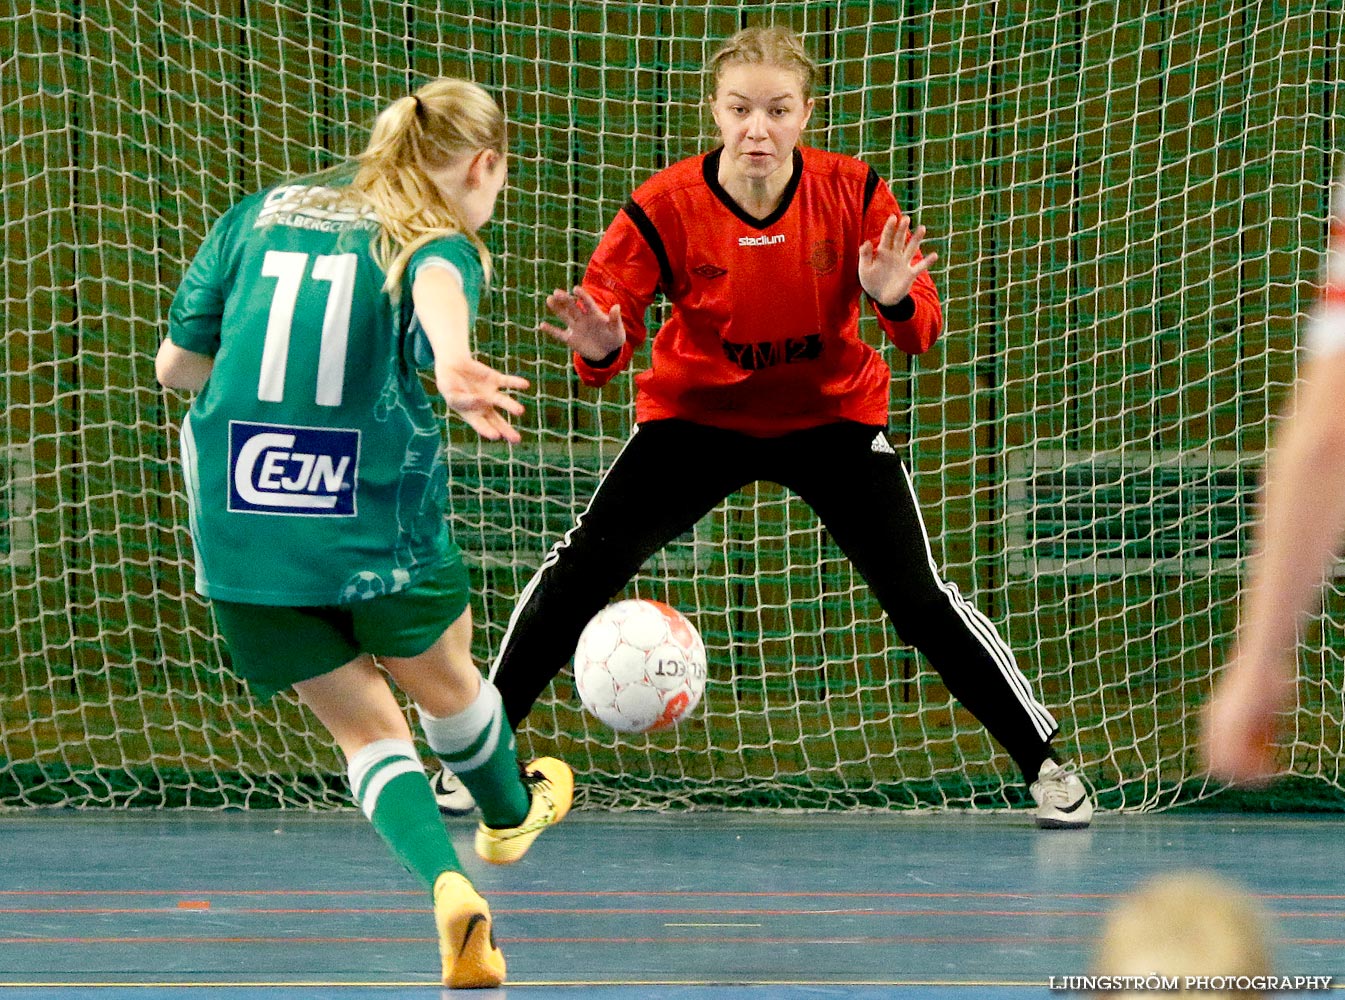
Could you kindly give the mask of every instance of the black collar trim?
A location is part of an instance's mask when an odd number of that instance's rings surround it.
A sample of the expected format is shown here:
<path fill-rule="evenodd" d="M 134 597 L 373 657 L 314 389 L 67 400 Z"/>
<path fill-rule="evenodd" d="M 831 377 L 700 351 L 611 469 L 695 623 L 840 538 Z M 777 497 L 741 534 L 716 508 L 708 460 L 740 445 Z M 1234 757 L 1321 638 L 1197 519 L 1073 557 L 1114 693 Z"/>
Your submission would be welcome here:
<path fill-rule="evenodd" d="M 746 212 L 728 193 L 718 181 L 718 167 L 723 150 L 722 146 L 709 153 L 703 160 L 703 178 L 711 191 L 721 203 L 740 220 L 754 229 L 763 230 L 777 223 L 789 209 L 800 182 L 803 170 L 803 155 L 796 146 L 792 155 L 792 176 L 783 192 L 778 206 L 766 218 L 757 218 Z"/>

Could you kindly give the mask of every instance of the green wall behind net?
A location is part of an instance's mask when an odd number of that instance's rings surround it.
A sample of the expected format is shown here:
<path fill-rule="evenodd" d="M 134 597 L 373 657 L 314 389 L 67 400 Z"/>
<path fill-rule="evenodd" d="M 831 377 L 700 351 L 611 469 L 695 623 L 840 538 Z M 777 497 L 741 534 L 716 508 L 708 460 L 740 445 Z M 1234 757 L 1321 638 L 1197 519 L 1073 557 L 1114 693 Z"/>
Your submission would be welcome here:
<path fill-rule="evenodd" d="M 290 698 L 256 704 L 228 672 L 205 605 L 192 594 L 190 548 L 175 467 L 175 432 L 187 399 L 156 388 L 152 363 L 176 281 L 210 225 L 237 197 L 357 151 L 377 110 L 433 75 L 469 75 L 498 95 L 511 122 L 511 182 L 487 237 L 501 271 L 476 333 L 480 352 L 534 382 L 520 447 L 484 447 L 450 424 L 454 535 L 473 561 L 480 659 L 493 656 L 517 593 L 586 501 L 630 429 L 631 384 L 624 376 L 598 394 L 579 386 L 562 351 L 536 332 L 546 291 L 575 283 L 602 230 L 639 182 L 664 165 L 713 146 L 700 65 L 741 23 L 781 22 L 800 30 L 824 71 L 808 142 L 865 159 L 889 180 L 901 206 L 929 228 L 946 315 L 946 339 L 917 361 L 885 348 L 894 370 L 892 432 L 908 453 L 934 550 L 951 580 L 998 624 L 1062 725 L 1061 743 L 1109 807 L 1151 809 L 1208 797 L 1194 754 L 1192 713 L 1231 634 L 1255 486 L 1271 420 L 1295 374 L 1296 330 L 1310 304 L 1325 241 L 1331 177 L 1339 170 L 1343 14 L 1338 3 L 736 3 L 467 2 L 430 5 L 370 3 L 171 5 L 94 2 L 0 16 L 0 144 L 5 393 L 0 436 L 0 805 L 335 805 L 349 802 L 330 743 Z M 701 713 L 670 735 L 619 739 L 582 714 L 567 671 L 521 734 L 524 751 L 560 751 L 581 773 L 581 803 L 619 806 L 1002 807 L 1022 801 L 1013 767 L 917 657 L 899 645 L 876 604 L 804 506 L 767 483 L 734 498 L 647 567 L 627 593 L 665 599 L 691 613 L 710 647 L 711 679 Z M 1333 584 L 1301 647 L 1302 704 L 1284 753 L 1297 806 L 1340 801 L 1344 593 Z M 672 468 L 650 490 L 677 489 L 696 469 Z"/>

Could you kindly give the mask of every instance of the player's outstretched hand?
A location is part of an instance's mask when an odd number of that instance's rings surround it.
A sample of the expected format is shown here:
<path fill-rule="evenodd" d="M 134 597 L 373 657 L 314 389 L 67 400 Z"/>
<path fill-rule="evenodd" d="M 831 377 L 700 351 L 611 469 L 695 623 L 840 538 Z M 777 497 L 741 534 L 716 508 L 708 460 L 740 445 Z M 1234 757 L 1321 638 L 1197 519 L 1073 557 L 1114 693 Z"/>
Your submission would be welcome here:
<path fill-rule="evenodd" d="M 523 404 L 508 395 L 506 390 L 526 390 L 530 383 L 522 377 L 502 373 L 468 355 L 436 359 L 435 378 L 437 387 L 449 407 L 486 440 L 504 440 L 514 443 L 521 442 L 521 435 L 509 422 L 509 416 L 518 417 L 526 413 Z"/>
<path fill-rule="evenodd" d="M 625 332 L 621 319 L 619 305 L 615 305 L 606 313 L 600 308 L 587 290 L 577 285 L 571 294 L 558 288 L 546 298 L 546 306 L 566 324 L 564 329 L 544 321 L 538 325 L 540 329 L 590 361 L 601 360 L 625 344 Z"/>
<path fill-rule="evenodd" d="M 1201 752 L 1211 775 L 1219 780 L 1247 784 L 1262 784 L 1279 773 L 1275 744 L 1280 712 L 1289 702 L 1293 681 L 1288 679 L 1268 684 L 1264 675 L 1253 669 L 1250 664 L 1234 658 L 1217 685 L 1212 701 L 1202 710 Z"/>
<path fill-rule="evenodd" d="M 858 276 L 863 289 L 874 301 L 887 306 L 895 305 L 906 297 L 920 273 L 927 270 L 939 257 L 935 251 L 917 259 L 926 230 L 923 224 L 911 232 L 909 219 L 890 214 L 876 243 L 869 241 L 862 243 L 859 250 Z"/>

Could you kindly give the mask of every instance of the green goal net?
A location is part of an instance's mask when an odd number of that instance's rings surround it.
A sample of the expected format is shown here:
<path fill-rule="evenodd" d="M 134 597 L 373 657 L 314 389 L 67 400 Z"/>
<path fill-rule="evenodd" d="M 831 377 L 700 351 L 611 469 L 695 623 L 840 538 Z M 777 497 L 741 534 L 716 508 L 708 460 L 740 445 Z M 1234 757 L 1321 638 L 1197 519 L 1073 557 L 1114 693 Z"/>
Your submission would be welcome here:
<path fill-rule="evenodd" d="M 998 625 L 1063 727 L 1061 742 L 1108 808 L 1154 809 L 1208 798 L 1194 752 L 1195 716 L 1232 629 L 1267 431 L 1296 372 L 1297 328 L 1310 304 L 1325 241 L 1330 182 L 1345 151 L 1345 12 L 1327 0 L 1198 2 L 684 2 L 565 0 L 167 4 L 91 0 L 0 9 L 0 295 L 4 307 L 0 490 L 0 805 L 346 805 L 349 800 L 331 743 L 290 697 L 260 704 L 234 679 L 204 603 L 195 596 L 174 435 L 188 400 L 156 387 L 152 363 L 175 284 L 210 224 L 241 195 L 357 151 L 379 108 L 433 75 L 468 75 L 497 94 L 511 122 L 512 175 L 495 222 L 484 231 L 501 271 L 476 334 L 482 354 L 535 383 L 521 445 L 502 450 L 450 425 L 453 531 L 472 562 L 480 659 L 492 656 L 516 597 L 630 432 L 630 377 L 595 392 L 579 387 L 564 351 L 536 332 L 546 291 L 575 282 L 605 225 L 644 177 L 714 143 L 700 69 L 717 42 L 745 23 L 782 22 L 800 31 L 824 72 L 809 143 L 866 159 L 928 232 L 946 315 L 945 340 L 919 360 L 885 349 L 894 371 L 892 433 L 907 451 L 935 550 L 948 576 Z M 898 643 L 876 603 L 805 507 L 768 483 L 736 495 L 646 566 L 626 594 L 666 599 L 695 620 L 709 648 L 710 680 L 700 710 L 672 733 L 620 738 L 581 712 L 568 671 L 557 680 L 522 732 L 523 750 L 559 752 L 577 768 L 582 805 L 619 807 L 1006 808 L 1022 800 L 1015 770 L 921 660 Z M 1284 759 L 1308 795 L 1341 801 L 1345 586 L 1334 584 L 1302 641 L 1300 700 Z M 671 467 L 650 489 L 674 489 L 697 469 Z"/>

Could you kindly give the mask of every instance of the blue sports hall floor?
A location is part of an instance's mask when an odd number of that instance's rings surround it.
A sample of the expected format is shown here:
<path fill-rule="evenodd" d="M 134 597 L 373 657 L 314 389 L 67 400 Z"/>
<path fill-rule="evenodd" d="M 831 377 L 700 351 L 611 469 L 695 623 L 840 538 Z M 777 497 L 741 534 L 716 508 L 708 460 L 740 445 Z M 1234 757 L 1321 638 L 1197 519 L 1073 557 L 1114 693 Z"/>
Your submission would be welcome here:
<path fill-rule="evenodd" d="M 681 1000 L 821 1000 L 825 998 L 978 1000 L 1077 995 L 1047 989 L 1048 976 L 1084 975 L 1102 916 L 1120 894 L 1154 872 L 1199 866 L 1232 877 L 1256 893 L 1278 922 L 1280 974 L 1333 975 L 1345 986 L 1345 821 L 1338 817 L 1290 819 L 1213 814 L 1099 817 L 1088 831 L 1038 831 L 1026 815 L 771 816 L 578 814 L 542 837 L 521 864 L 492 869 L 471 854 L 471 820 L 448 821 L 469 874 L 491 902 L 511 977 L 505 989 L 456 993 L 438 987 L 435 934 L 426 894 L 396 865 L 361 815 L 268 813 L 91 815 L 54 812 L 0 814 L 0 1000 L 298 997 L 390 1000 L 458 996 L 492 1000 L 677 998 Z"/>

